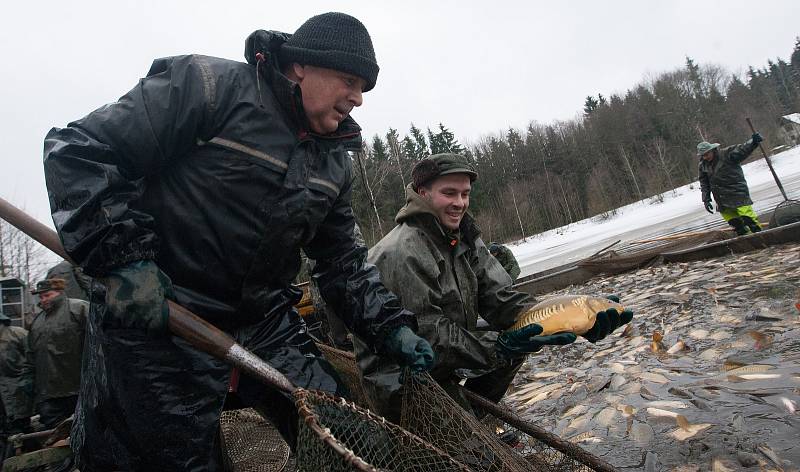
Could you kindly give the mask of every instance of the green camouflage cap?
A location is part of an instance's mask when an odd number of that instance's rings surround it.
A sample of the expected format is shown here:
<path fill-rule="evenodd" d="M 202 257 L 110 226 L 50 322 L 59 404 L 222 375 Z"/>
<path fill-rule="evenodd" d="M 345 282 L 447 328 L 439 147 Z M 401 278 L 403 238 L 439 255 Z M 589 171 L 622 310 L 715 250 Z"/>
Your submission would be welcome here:
<path fill-rule="evenodd" d="M 477 179 L 478 174 L 462 155 L 452 153 L 443 153 L 427 157 L 417 162 L 412 170 L 412 184 L 415 191 L 421 186 L 423 186 L 439 176 L 450 174 L 463 173 L 468 175 L 473 182 Z"/>
<path fill-rule="evenodd" d="M 706 141 L 703 141 L 697 144 L 697 156 L 702 156 L 707 152 L 717 148 L 721 145 L 718 143 L 710 143 Z"/>

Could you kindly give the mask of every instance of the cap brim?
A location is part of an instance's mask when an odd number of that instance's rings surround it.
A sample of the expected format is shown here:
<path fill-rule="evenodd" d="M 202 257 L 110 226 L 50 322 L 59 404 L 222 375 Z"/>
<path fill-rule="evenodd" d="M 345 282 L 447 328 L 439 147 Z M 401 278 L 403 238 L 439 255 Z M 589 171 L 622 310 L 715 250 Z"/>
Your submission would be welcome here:
<path fill-rule="evenodd" d="M 444 175 L 461 173 L 469 175 L 471 180 L 474 181 L 477 179 L 478 175 L 476 172 L 468 169 L 451 169 L 449 170 L 443 171 L 438 174 L 439 176 Z"/>

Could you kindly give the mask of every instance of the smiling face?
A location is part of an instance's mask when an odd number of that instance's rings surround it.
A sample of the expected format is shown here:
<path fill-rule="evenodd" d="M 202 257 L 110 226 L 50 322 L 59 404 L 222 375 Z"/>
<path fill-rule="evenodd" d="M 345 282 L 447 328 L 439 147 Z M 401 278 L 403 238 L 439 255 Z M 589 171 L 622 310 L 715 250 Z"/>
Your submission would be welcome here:
<path fill-rule="evenodd" d="M 325 68 L 294 63 L 288 68 L 287 75 L 290 79 L 298 83 L 302 94 L 303 107 L 309 122 L 310 127 L 313 132 L 324 135 L 334 132 L 342 121 L 349 115 L 352 109 L 363 104 L 362 91 L 366 86 L 366 82 L 363 78 L 347 73 Z"/>
<path fill-rule="evenodd" d="M 471 181 L 469 175 L 462 173 L 454 173 L 440 176 L 427 186 L 420 186 L 417 193 L 427 200 L 441 224 L 451 230 L 457 230 L 469 206 L 469 198 L 471 190 Z"/>

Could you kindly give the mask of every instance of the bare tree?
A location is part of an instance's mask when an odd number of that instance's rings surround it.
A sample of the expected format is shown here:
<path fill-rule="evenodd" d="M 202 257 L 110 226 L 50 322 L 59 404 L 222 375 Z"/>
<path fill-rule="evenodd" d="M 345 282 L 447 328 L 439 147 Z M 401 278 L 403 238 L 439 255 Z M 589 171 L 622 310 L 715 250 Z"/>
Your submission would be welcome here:
<path fill-rule="evenodd" d="M 48 251 L 38 243 L 0 218 L 0 277 L 16 277 L 29 286 L 44 275 L 49 267 L 53 262 Z"/>

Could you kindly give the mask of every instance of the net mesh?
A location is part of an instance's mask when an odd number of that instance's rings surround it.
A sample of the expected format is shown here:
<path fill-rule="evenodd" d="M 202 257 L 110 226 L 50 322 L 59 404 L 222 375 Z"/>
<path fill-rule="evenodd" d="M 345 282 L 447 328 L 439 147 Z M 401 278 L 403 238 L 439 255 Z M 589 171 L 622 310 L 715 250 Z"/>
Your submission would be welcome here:
<path fill-rule="evenodd" d="M 489 472 L 502 471 L 530 471 L 549 470 L 541 467 L 535 459 L 529 462 L 521 455 L 514 452 L 508 445 L 501 442 L 499 435 L 482 424 L 475 416 L 460 407 L 428 374 L 405 376 L 403 403 L 401 419 L 401 426 L 445 450 L 456 459 L 469 466 L 472 470 Z"/>
<path fill-rule="evenodd" d="M 279 432 L 272 425 L 253 409 L 248 408 L 235 410 L 225 411 L 220 416 L 220 433 L 225 469 L 229 472 L 275 472 L 285 470 L 289 457 L 289 446 L 282 438 Z"/>
<path fill-rule="evenodd" d="M 571 443 L 520 418 L 506 407 L 488 401 L 470 392 L 463 392 L 464 396 L 474 407 L 481 419 L 466 411 L 457 403 L 435 382 L 427 376 L 410 376 L 406 388 L 401 426 L 425 441 L 445 451 L 455 460 L 475 471 L 514 470 L 541 471 L 614 471 L 613 467 L 575 444 Z M 340 374 L 343 380 L 353 392 L 359 391 L 366 398 L 354 354 L 319 344 L 326 357 Z M 366 408 L 368 403 L 360 403 Z M 412 470 L 429 470 L 417 468 Z"/>
<path fill-rule="evenodd" d="M 470 470 L 439 449 L 397 426 L 351 403 L 325 393 L 300 389 L 293 394 L 301 418 L 296 453 L 297 471 L 331 472 L 358 470 L 427 471 L 466 471 Z"/>

